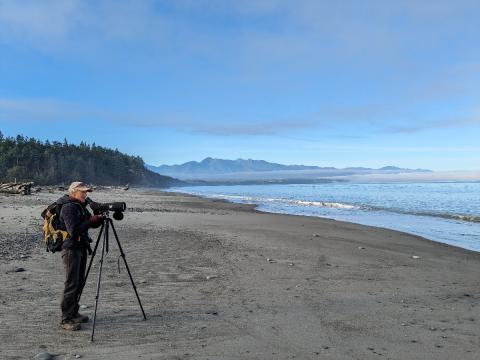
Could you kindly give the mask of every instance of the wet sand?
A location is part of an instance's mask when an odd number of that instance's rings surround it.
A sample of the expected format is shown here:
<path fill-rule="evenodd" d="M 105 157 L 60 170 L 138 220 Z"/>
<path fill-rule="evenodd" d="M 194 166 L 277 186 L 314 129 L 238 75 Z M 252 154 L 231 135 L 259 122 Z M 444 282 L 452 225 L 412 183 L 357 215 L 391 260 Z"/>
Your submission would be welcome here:
<path fill-rule="evenodd" d="M 41 352 L 56 354 L 58 359 L 73 359 L 76 353 L 87 359 L 404 359 L 478 359 L 480 355 L 480 254 L 394 231 L 318 218 L 262 213 L 249 206 L 182 195 L 143 190 L 100 190 L 90 196 L 98 201 L 126 201 L 128 207 L 124 220 L 114 222 L 148 319 L 144 321 L 122 260 L 118 271 L 119 252 L 112 235 L 103 270 L 94 344 L 90 342 L 92 321 L 77 332 L 66 332 L 60 329 L 60 301 L 64 277 L 60 254 L 46 253 L 41 243 L 41 209 L 63 194 L 43 192 L 29 196 L 0 196 L 0 359 L 29 359 Z M 86 307 L 82 312 L 92 317 L 99 258 L 98 254 L 81 302 Z M 13 272 L 18 267 L 25 268 L 25 272 Z M 95 240 L 98 232 L 94 230 L 90 233 Z"/>

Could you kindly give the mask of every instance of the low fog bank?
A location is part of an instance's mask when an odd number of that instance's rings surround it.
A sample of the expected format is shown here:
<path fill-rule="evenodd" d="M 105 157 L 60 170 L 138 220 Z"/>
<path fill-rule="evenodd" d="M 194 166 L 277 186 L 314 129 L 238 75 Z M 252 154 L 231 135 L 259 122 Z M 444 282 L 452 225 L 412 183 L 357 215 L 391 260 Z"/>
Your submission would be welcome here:
<path fill-rule="evenodd" d="M 475 171 L 450 171 L 428 172 L 403 173 L 389 174 L 359 174 L 343 176 L 337 176 L 333 179 L 357 182 L 459 182 L 463 181 L 470 182 L 476 182 L 480 181 L 480 170 Z"/>

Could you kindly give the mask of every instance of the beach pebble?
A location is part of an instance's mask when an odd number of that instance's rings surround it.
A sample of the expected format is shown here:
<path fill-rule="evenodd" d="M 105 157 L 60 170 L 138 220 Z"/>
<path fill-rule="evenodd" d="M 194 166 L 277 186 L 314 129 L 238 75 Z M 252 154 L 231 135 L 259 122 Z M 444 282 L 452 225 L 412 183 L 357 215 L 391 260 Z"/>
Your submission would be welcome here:
<path fill-rule="evenodd" d="M 43 353 L 39 353 L 32 359 L 37 360 L 50 360 L 54 359 L 51 354 L 50 354 L 47 352 L 41 352 Z"/>
<path fill-rule="evenodd" d="M 420 259 L 420 256 L 413 255 L 412 258 L 413 259 Z"/>

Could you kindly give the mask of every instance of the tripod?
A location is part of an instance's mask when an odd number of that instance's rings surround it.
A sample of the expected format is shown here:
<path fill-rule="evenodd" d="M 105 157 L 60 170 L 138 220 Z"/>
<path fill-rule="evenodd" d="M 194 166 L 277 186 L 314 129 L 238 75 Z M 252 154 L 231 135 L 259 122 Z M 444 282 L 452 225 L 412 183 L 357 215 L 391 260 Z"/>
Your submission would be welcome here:
<path fill-rule="evenodd" d="M 109 249 L 109 234 L 110 226 L 113 231 L 120 253 L 122 257 L 137 299 L 143 315 L 143 320 L 147 320 L 144 310 L 142 305 L 128 265 L 116 231 L 112 220 L 109 216 L 108 211 L 102 213 L 103 218 L 103 222 L 93 251 L 91 257 L 86 274 L 77 299 L 77 303 L 79 302 L 95 256 L 103 233 L 102 249 L 100 263 L 100 268 L 98 274 L 95 301 L 95 307 L 91 337 L 91 341 L 93 342 L 95 329 L 96 319 L 102 272 L 103 264 L 105 253 L 108 253 Z"/>

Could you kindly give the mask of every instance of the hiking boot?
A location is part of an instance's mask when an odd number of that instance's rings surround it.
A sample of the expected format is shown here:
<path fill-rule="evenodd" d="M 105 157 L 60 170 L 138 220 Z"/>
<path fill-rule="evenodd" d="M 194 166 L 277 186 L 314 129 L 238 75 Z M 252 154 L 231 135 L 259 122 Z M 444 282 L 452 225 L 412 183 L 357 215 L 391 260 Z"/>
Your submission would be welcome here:
<path fill-rule="evenodd" d="M 85 315 L 79 314 L 81 313 L 77 313 L 77 315 L 71 320 L 75 323 L 87 323 L 89 321 L 89 317 Z"/>
<path fill-rule="evenodd" d="M 64 330 L 71 331 L 76 331 L 81 329 L 81 325 L 72 321 L 67 321 L 69 322 L 63 322 L 62 321 L 61 326 Z"/>

